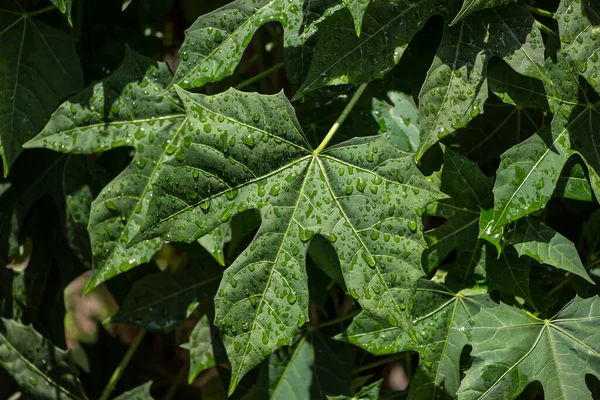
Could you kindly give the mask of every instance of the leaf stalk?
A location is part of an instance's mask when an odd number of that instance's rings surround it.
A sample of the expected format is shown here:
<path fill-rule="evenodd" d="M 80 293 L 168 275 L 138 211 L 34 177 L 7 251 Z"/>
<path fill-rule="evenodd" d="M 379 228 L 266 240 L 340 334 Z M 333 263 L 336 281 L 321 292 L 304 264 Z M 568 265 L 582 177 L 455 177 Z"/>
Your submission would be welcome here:
<path fill-rule="evenodd" d="M 277 64 L 248 79 L 235 86 L 235 89 L 240 90 L 250 85 L 263 78 L 280 69 L 284 66 L 284 62 L 281 62 Z"/>
<path fill-rule="evenodd" d="M 142 328 L 138 333 L 127 351 L 125 355 L 115 370 L 104 390 L 99 400 L 108 400 L 111 394 L 114 390 L 118 382 L 122 376 L 124 372 L 145 335 L 146 330 Z"/>
<path fill-rule="evenodd" d="M 324 139 L 313 153 L 314 155 L 318 155 L 320 153 L 324 150 L 339 128 L 351 111 L 356 104 L 363 93 L 367 86 L 367 83 L 362 83 L 359 87 L 349 102 L 346 106 L 341 114 L 331 128 Z"/>
<path fill-rule="evenodd" d="M 545 10 L 535 7 L 528 5 L 527 7 L 532 14 L 534 14 L 545 17 L 550 18 L 554 18 L 554 13 L 553 13 L 549 11 Z"/>
<path fill-rule="evenodd" d="M 27 13 L 27 16 L 31 17 L 46 13 L 47 12 L 54 10 L 58 10 L 57 9 L 54 5 L 51 5 L 46 7 L 30 12 Z"/>

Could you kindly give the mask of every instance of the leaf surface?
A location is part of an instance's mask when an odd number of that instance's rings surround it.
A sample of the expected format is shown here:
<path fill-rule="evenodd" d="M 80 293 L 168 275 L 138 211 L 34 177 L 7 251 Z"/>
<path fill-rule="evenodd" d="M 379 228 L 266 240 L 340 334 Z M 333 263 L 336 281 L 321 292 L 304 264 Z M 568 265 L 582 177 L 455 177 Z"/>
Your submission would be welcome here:
<path fill-rule="evenodd" d="M 474 12 L 493 7 L 498 7 L 506 5 L 512 3 L 514 3 L 518 0 L 463 0 L 462 6 L 460 10 L 455 17 L 451 24 L 453 25 L 457 23 L 462 19 L 470 14 Z"/>
<path fill-rule="evenodd" d="M 494 304 L 487 295 L 474 293 L 468 294 L 456 294 L 439 285 L 423 280 L 417 288 L 411 312 L 414 328 L 419 339 L 417 343 L 411 340 L 406 333 L 388 323 L 384 320 L 364 311 L 356 317 L 348 329 L 336 338 L 356 345 L 376 355 L 392 354 L 404 351 L 419 351 L 419 367 L 411 382 L 409 393 L 409 399 L 430 399 L 453 397 L 460 384 L 459 370 L 455 365 L 462 351 L 469 341 L 464 332 L 468 326 L 466 322 L 482 308 L 489 307 Z"/>
<path fill-rule="evenodd" d="M 153 399 L 150 393 L 150 391 L 152 384 L 152 380 L 131 390 L 123 393 L 119 396 L 114 399 L 117 400 L 151 400 Z"/>
<path fill-rule="evenodd" d="M 79 381 L 76 368 L 72 365 L 69 353 L 56 348 L 53 344 L 43 337 L 30 326 L 22 325 L 14 321 L 0 318 L 0 364 L 19 384 L 24 391 L 37 399 L 84 399 L 83 389 Z"/>
<path fill-rule="evenodd" d="M 600 315 L 600 301 L 597 296 L 587 299 L 575 298 L 550 320 L 541 320 L 515 308 L 502 304 L 494 308 L 481 310 L 473 319 L 473 325 L 470 329 L 473 363 L 461 384 L 458 395 L 461 399 L 513 399 L 531 382 L 538 381 L 542 384 L 546 398 L 561 399 L 591 399 L 592 395 L 588 389 L 585 380 L 586 373 L 600 377 L 600 350 L 598 338 L 597 320 Z"/>
<path fill-rule="evenodd" d="M 226 271 L 216 298 L 216 325 L 220 327 L 232 366 L 231 391 L 245 373 L 278 347 L 290 343 L 297 329 L 308 320 L 308 298 L 305 265 L 306 252 L 313 236 L 319 234 L 327 238 L 337 252 L 348 291 L 365 308 L 410 331 L 400 302 L 410 298 L 408 287 L 421 276 L 420 257 L 424 244 L 416 210 L 440 196 L 416 168 L 411 153 L 404 152 L 391 145 L 383 135 L 352 140 L 316 155 L 309 147 L 289 103 L 282 94 L 270 96 L 243 93 L 232 89 L 215 96 L 198 95 L 178 90 L 188 113 L 190 124 L 185 124 L 192 141 L 186 151 L 178 151 L 175 158 L 164 164 L 154 187 L 154 198 L 138 240 L 159 235 L 167 240 L 188 241 L 202 236 L 237 213 L 252 208 L 261 210 L 262 225 L 251 244 Z"/>
<path fill-rule="evenodd" d="M 6 1 L 0 8 L 0 52 L 4 61 L 0 64 L 0 155 L 3 160 L 3 169 L 5 178 L 12 165 L 22 150 L 22 145 L 37 134 L 41 130 L 56 107 L 62 99 L 83 87 L 83 78 L 78 56 L 72 39 L 62 32 L 32 18 L 23 13 L 18 2 Z"/>

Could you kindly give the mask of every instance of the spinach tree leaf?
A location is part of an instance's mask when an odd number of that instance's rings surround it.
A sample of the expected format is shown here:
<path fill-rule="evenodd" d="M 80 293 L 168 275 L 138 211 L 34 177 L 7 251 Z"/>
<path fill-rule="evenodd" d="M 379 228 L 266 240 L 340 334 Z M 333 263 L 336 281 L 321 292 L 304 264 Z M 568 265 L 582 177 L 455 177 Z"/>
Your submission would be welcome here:
<path fill-rule="evenodd" d="M 314 27 L 315 21 L 306 21 L 312 14 L 341 8 L 342 4 L 333 5 L 331 0 L 321 0 L 305 5 L 301 0 L 261 0 L 257 1 L 237 0 L 198 18 L 186 31 L 186 38 L 180 49 L 181 61 L 173 79 L 174 83 L 184 88 L 199 87 L 209 82 L 216 82 L 232 74 L 254 34 L 260 26 L 270 22 L 280 22 L 284 29 L 284 44 L 286 48 L 296 48 L 300 51 L 291 51 L 292 58 L 309 59 L 313 47 L 306 42 L 317 32 Z M 292 67 L 299 76 L 305 75 L 298 68 Z"/>
<path fill-rule="evenodd" d="M 419 351 L 419 367 L 409 386 L 409 399 L 419 399 L 454 398 L 460 383 L 460 372 L 456 365 L 465 346 L 469 345 L 469 339 L 465 334 L 469 319 L 483 308 L 490 307 L 494 304 L 486 294 L 474 292 L 454 293 L 442 286 L 423 280 L 417 287 L 411 313 L 414 328 L 418 337 L 418 342 L 412 341 L 406 333 L 388 323 L 383 319 L 364 311 L 355 318 L 347 331 L 337 336 L 338 339 L 354 344 L 376 355 L 392 354 L 404 351 Z"/>
<path fill-rule="evenodd" d="M 554 195 L 568 199 L 589 202 L 595 202 L 595 197 L 589 182 L 585 169 L 581 162 L 576 162 L 569 166 L 569 162 L 565 167 L 561 176 L 559 179 Z"/>
<path fill-rule="evenodd" d="M 346 345 L 338 342 L 337 343 L 319 333 L 306 331 L 296 336 L 292 346 L 283 348 L 269 356 L 268 363 L 263 364 L 258 381 L 242 399 L 244 400 L 283 399 L 294 398 L 298 400 L 320 398 L 327 394 L 348 393 L 351 374 L 351 364 L 349 363 Z"/>
<path fill-rule="evenodd" d="M 366 10 L 371 0 L 342 0 L 344 4 L 351 14 L 354 21 L 355 30 L 358 37 L 360 36 L 363 18 Z"/>
<path fill-rule="evenodd" d="M 222 273 L 218 268 L 206 264 L 202 270 L 191 268 L 183 269 L 177 272 L 164 271 L 148 275 L 136 281 L 124 301 L 118 312 L 110 318 L 110 322 L 123 323 L 143 327 L 150 330 L 167 331 L 175 327 L 189 317 L 189 311 L 193 311 L 196 302 L 213 297 Z"/>
<path fill-rule="evenodd" d="M 216 366 L 214 350 L 213 349 L 212 337 L 208 315 L 204 315 L 195 325 L 190 335 L 190 341 L 180 347 L 189 350 L 190 354 L 190 365 L 188 377 L 188 383 L 191 385 L 200 373 Z"/>
<path fill-rule="evenodd" d="M 318 233 L 327 238 L 337 252 L 348 291 L 366 309 L 411 332 L 402 303 L 410 297 L 409 287 L 422 275 L 420 256 L 425 244 L 416 210 L 441 196 L 418 170 L 413 160 L 413 154 L 396 149 L 383 135 L 354 139 L 317 154 L 308 145 L 290 104 L 282 93 L 270 96 L 243 93 L 232 89 L 213 97 L 178 90 L 188 113 L 189 123 L 185 124 L 186 133 L 192 140 L 186 149 L 180 148 L 173 159 L 163 163 L 160 177 L 154 181 L 152 201 L 143 226 L 134 243 L 155 236 L 174 241 L 196 240 L 237 213 L 251 208 L 261 210 L 262 225 L 250 245 L 225 272 L 215 303 L 216 311 L 215 323 L 221 330 L 232 368 L 231 392 L 241 377 L 277 348 L 290 343 L 296 332 L 308 319 L 308 298 L 305 268 L 305 256 L 312 237 Z"/>
<path fill-rule="evenodd" d="M 568 0 L 560 3 L 554 16 L 558 23 L 560 34 L 562 52 L 567 56 L 569 63 L 575 71 L 585 78 L 595 89 L 600 94 L 600 87 L 598 87 L 598 71 L 600 68 L 600 44 L 597 40 L 600 33 L 597 26 L 600 25 L 600 5 L 596 2 L 582 2 L 575 0 Z"/>
<path fill-rule="evenodd" d="M 600 347 L 597 338 L 598 333 L 597 322 L 600 314 L 600 301 L 597 296 L 586 299 L 577 297 L 564 307 L 556 316 L 548 320 L 542 320 L 515 308 L 502 304 L 494 308 L 481 310 L 473 319 L 472 327 L 467 327 L 473 349 L 471 353 L 473 362 L 459 388 L 458 395 L 460 399 L 513 399 L 531 382 L 538 381 L 542 384 L 546 398 L 563 399 L 591 399 L 592 395 L 587 388 L 585 380 L 586 373 L 600 377 Z"/>
<path fill-rule="evenodd" d="M 523 3 L 511 6 L 490 9 L 465 18 L 453 26 L 446 29 L 436 56 L 420 92 L 421 141 L 417 153 L 417 158 L 421 158 L 427 149 L 441 139 L 462 127 L 483 111 L 483 107 L 488 95 L 488 85 L 486 77 L 487 65 L 491 57 L 500 57 L 518 73 L 545 81 L 550 80 L 544 66 L 544 45 L 542 35 Z"/>
<path fill-rule="evenodd" d="M 123 393 L 119 396 L 114 399 L 116 400 L 151 400 L 153 399 L 150 393 L 150 390 L 152 385 L 152 381 L 150 381 L 133 389 L 129 391 Z"/>
<path fill-rule="evenodd" d="M 22 10 L 19 2 L 10 0 L 3 3 L 0 7 L 0 51 L 2 58 L 0 65 L 0 155 L 3 160 L 3 171 L 6 178 L 12 165 L 22 150 L 22 145 L 37 134 L 42 129 L 61 100 L 83 87 L 83 78 L 78 56 L 72 39 L 62 32 L 30 17 Z"/>
<path fill-rule="evenodd" d="M 27 143 L 26 147 L 41 147 L 61 152 L 82 153 L 90 154 L 125 146 L 135 147 L 136 151 L 132 162 L 114 180 L 107 184 L 93 202 L 88 226 L 93 252 L 93 273 L 86 288 L 86 293 L 106 280 L 150 260 L 152 256 L 160 247 L 162 242 L 158 239 L 148 240 L 127 249 L 127 243 L 137 232 L 152 193 L 152 185 L 160 165 L 173 157 L 176 150 L 189 144 L 192 138 L 184 135 L 187 118 L 175 91 L 163 95 L 172 77 L 166 64 L 156 62 L 135 52 L 128 48 L 123 63 L 114 73 L 102 81 L 94 83 L 61 105 L 40 134 Z"/>
<path fill-rule="evenodd" d="M 57 348 L 30 326 L 22 325 L 14 321 L 0 318 L 0 364 L 17 382 L 26 393 L 37 399 L 86 399 L 81 383 L 79 382 L 77 370 L 71 361 L 70 354 Z"/>
<path fill-rule="evenodd" d="M 520 256 L 526 255 L 538 261 L 575 274 L 594 284 L 585 269 L 581 261 L 575 245 L 565 237 L 534 217 L 527 217 L 518 220 L 514 229 L 507 235 L 507 239 L 515 248 Z"/>
<path fill-rule="evenodd" d="M 463 0 L 462 6 L 460 10 L 455 17 L 451 25 L 455 24 L 468 15 L 474 12 L 485 9 L 493 7 L 498 7 L 517 2 L 517 0 Z"/>
<path fill-rule="evenodd" d="M 520 257 L 515 248 L 508 248 L 498 255 L 491 251 L 487 251 L 486 270 L 490 290 L 496 289 L 503 295 L 519 298 L 529 305 L 535 307 L 530 290 L 530 279 L 529 279 L 532 261 L 526 257 Z"/>
<path fill-rule="evenodd" d="M 73 0 L 50 0 L 60 12 L 66 15 L 69 23 L 72 27 L 72 23 L 71 12 Z"/>

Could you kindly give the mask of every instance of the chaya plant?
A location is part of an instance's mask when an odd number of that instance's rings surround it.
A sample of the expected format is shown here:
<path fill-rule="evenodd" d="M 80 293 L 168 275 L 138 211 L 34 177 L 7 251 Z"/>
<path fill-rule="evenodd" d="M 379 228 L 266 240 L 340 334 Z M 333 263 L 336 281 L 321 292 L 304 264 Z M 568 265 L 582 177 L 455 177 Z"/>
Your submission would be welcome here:
<path fill-rule="evenodd" d="M 1 282 L 0 364 L 9 375 L 0 375 L 4 395 L 19 392 L 34 399 L 108 399 L 117 388 L 123 399 L 175 398 L 330 399 L 506 399 L 521 398 L 590 399 L 600 391 L 600 300 L 598 296 L 600 145 L 600 3 L 587 0 L 542 1 L 376 0 L 239 0 L 198 5 L 136 0 L 95 5 L 84 2 L 5 0 L 0 6 L 0 142 L 5 178 L 0 187 Z M 180 40 L 182 20 L 198 16 Z M 101 321 L 112 338 L 95 327 Z"/>

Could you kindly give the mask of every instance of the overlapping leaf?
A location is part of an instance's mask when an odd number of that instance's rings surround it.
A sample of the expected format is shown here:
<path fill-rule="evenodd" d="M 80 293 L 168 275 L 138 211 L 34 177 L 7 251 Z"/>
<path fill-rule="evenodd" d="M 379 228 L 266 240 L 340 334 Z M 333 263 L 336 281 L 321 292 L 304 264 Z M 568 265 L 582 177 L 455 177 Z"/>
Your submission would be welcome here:
<path fill-rule="evenodd" d="M 419 351 L 419 368 L 411 381 L 409 398 L 416 399 L 454 398 L 460 383 L 460 372 L 456 365 L 465 346 L 470 343 L 465 333 L 469 319 L 483 308 L 491 307 L 494 303 L 484 293 L 455 294 L 444 287 L 424 280 L 417 288 L 411 311 L 413 325 L 418 337 L 418 342 L 412 341 L 406 333 L 388 323 L 383 319 L 364 311 L 356 317 L 346 332 L 342 333 L 338 338 L 361 347 L 376 355 L 390 354 L 406 351 Z"/>
<path fill-rule="evenodd" d="M 152 381 L 150 381 L 133 389 L 123 393 L 119 396 L 114 399 L 117 400 L 151 400 L 153 399 L 150 393 L 150 390 L 152 385 Z"/>
<path fill-rule="evenodd" d="M 412 160 L 412 155 L 395 148 L 383 135 L 352 140 L 316 155 L 307 144 L 290 104 L 282 94 L 271 96 L 247 94 L 231 89 L 221 94 L 213 96 L 195 95 L 179 90 L 188 114 L 189 124 L 185 124 L 186 135 L 192 139 L 187 148 L 178 150 L 173 158 L 163 164 L 160 176 L 154 181 L 152 202 L 138 240 L 159 235 L 167 240 L 190 241 L 202 236 L 240 211 L 255 207 L 261 211 L 262 224 L 252 243 L 226 271 L 216 299 L 216 324 L 220 327 L 233 369 L 231 390 L 245 373 L 275 349 L 290 343 L 297 329 L 307 321 L 308 298 L 304 258 L 311 239 L 316 233 L 325 236 L 332 244 L 339 256 L 342 270 L 349 292 L 364 308 L 409 331 L 403 310 L 410 295 L 409 286 L 421 275 L 420 258 L 424 245 L 417 211 L 439 195 L 419 172 Z"/>
<path fill-rule="evenodd" d="M 283 348 L 269 356 L 268 363 L 264 364 L 257 382 L 241 399 L 246 400 L 280 400 L 294 398 L 298 400 L 308 400 L 334 394 L 348 394 L 350 390 L 351 365 L 347 345 L 333 341 L 316 332 L 304 332 L 296 337 L 292 346 Z"/>
<path fill-rule="evenodd" d="M 79 381 L 77 371 L 72 362 L 69 354 L 57 348 L 32 328 L 7 319 L 0 318 L 0 364 L 19 384 L 26 393 L 37 399 L 86 399 Z"/>
<path fill-rule="evenodd" d="M 0 155 L 3 160 L 4 177 L 8 175 L 10 168 L 22 150 L 22 145 L 37 134 L 43 127 L 59 102 L 82 87 L 83 79 L 78 57 L 75 51 L 73 40 L 63 33 L 30 17 L 22 10 L 20 2 L 10 0 L 4 2 L 0 8 L 0 52 L 2 59 L 0 66 Z"/>
<path fill-rule="evenodd" d="M 600 316 L 600 299 L 596 297 L 585 299 L 577 297 L 564 307 L 556 316 L 549 320 L 542 320 L 515 308 L 503 304 L 494 308 L 481 310 L 473 319 L 473 324 L 468 330 L 473 348 L 472 353 L 473 363 L 461 384 L 458 395 L 462 399 L 513 399 L 531 382 L 538 381 L 543 385 L 545 398 L 562 399 L 592 399 L 592 394 L 587 387 L 585 377 L 589 373 L 600 378 L 600 354 L 598 325 L 597 321 Z"/>
<path fill-rule="evenodd" d="M 457 14 L 452 23 L 455 24 L 465 17 L 474 12 L 493 7 L 498 7 L 512 3 L 518 2 L 516 0 L 463 0 L 462 6 L 460 10 Z"/>

